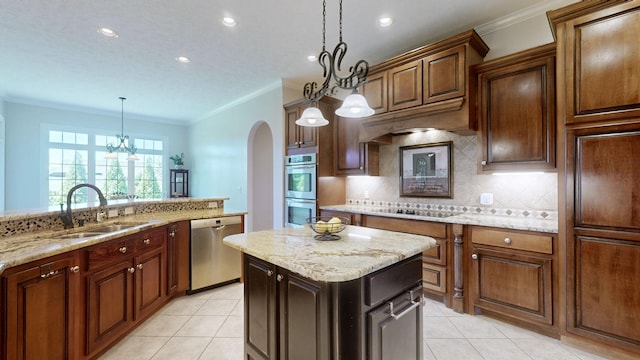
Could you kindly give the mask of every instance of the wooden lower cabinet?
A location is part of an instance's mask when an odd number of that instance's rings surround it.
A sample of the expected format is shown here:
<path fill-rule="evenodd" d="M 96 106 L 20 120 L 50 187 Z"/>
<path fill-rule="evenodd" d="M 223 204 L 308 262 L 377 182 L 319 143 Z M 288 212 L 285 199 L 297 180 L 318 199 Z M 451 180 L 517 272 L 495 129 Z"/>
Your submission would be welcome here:
<path fill-rule="evenodd" d="M 557 314 L 553 308 L 557 309 L 557 262 L 554 255 L 555 235 L 522 231 L 487 228 L 472 226 L 471 230 L 470 281 L 470 307 L 475 314 L 487 313 L 532 329 L 547 335 L 559 337 Z"/>
<path fill-rule="evenodd" d="M 452 307 L 453 276 L 447 274 L 453 274 L 452 268 L 449 264 L 453 262 L 447 258 L 454 252 L 449 248 L 453 243 L 451 239 L 452 233 L 450 224 L 431 222 L 419 220 L 395 218 L 389 217 L 366 215 L 362 215 L 362 226 L 386 230 L 429 236 L 436 240 L 436 247 L 431 248 L 423 252 L 423 271 L 422 276 L 423 290 L 427 296 L 443 301 L 447 307 Z"/>
<path fill-rule="evenodd" d="M 172 296 L 177 294 L 182 295 L 189 289 L 190 283 L 189 265 L 190 261 L 190 221 L 182 221 L 167 225 L 167 293 Z"/>
<path fill-rule="evenodd" d="M 0 346 L 5 349 L 0 354 L 0 358 L 9 360 L 20 359 L 77 359 L 79 346 L 78 338 L 77 309 L 81 308 L 78 293 L 81 278 L 78 251 L 38 261 L 9 270 L 2 280 L 6 291 L 6 309 L 2 311 L 6 320 L 6 326 L 1 333 L 6 334 L 6 346 Z"/>
<path fill-rule="evenodd" d="M 127 333 L 134 326 L 151 315 L 168 301 L 167 286 L 166 227 L 143 232 L 102 244 L 96 245 L 85 250 L 89 272 L 86 277 L 86 357 L 94 358 Z"/>
<path fill-rule="evenodd" d="M 255 257 L 244 254 L 245 277 L 244 298 L 245 359 L 317 360 L 334 359 L 373 360 L 422 359 L 421 258 L 420 254 L 356 280 L 334 283 L 314 281 Z"/>

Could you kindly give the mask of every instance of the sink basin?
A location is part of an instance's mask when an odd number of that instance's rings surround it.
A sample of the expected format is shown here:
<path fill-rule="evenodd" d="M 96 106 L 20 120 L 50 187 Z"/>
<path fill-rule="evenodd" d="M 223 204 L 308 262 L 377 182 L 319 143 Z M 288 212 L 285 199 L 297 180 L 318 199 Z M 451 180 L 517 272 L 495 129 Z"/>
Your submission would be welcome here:
<path fill-rule="evenodd" d="M 106 233 L 118 231 L 131 228 L 142 225 L 146 224 L 146 222 L 121 222 L 117 223 L 114 223 L 89 230 L 92 232 Z"/>
<path fill-rule="evenodd" d="M 104 232 L 84 231 L 83 232 L 79 232 L 56 236 L 57 239 L 74 239 L 87 238 L 102 235 L 104 234 Z"/>

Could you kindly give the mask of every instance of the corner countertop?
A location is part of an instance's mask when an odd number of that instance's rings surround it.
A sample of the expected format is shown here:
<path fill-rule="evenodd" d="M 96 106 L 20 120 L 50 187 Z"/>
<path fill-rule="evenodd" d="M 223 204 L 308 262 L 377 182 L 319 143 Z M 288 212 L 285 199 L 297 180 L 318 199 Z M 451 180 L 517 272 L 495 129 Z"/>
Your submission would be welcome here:
<path fill-rule="evenodd" d="M 436 245 L 435 239 L 429 237 L 356 226 L 346 226 L 344 230 L 338 234 L 341 238 L 333 241 L 323 241 L 314 239 L 315 234 L 309 227 L 295 228 L 286 228 L 231 235 L 224 238 L 224 243 L 243 252 L 316 281 L 329 282 L 340 282 L 354 280 L 410 257 Z"/>
<path fill-rule="evenodd" d="M 245 215 L 247 212 L 221 209 L 208 209 L 206 210 L 190 210 L 171 212 L 145 213 L 127 216 L 122 216 L 100 223 L 95 223 L 82 227 L 77 227 L 73 229 L 53 231 L 48 230 L 0 238 L 0 275 L 8 268 L 20 265 L 37 260 L 97 244 L 120 237 L 133 234 L 179 221 Z M 77 239 L 59 239 L 58 236 L 74 232 L 89 231 L 93 227 L 99 227 L 115 222 L 139 222 L 144 224 L 134 227 L 97 236 Z"/>
<path fill-rule="evenodd" d="M 390 217 L 425 221 L 440 222 L 454 224 L 473 225 L 521 230 L 542 232 L 549 233 L 558 233 L 558 219 L 542 219 L 480 214 L 460 214 L 444 217 L 402 214 L 381 211 L 363 206 L 343 205 L 320 206 L 321 210 L 329 210 L 346 212 L 376 216 Z"/>

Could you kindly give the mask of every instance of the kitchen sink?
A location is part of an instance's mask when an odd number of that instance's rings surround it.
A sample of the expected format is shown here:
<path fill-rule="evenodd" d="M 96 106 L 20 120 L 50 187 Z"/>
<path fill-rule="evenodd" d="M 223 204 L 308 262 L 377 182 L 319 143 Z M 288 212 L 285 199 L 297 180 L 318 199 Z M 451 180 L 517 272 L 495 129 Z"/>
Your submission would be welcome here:
<path fill-rule="evenodd" d="M 85 230 L 65 234 L 61 235 L 55 236 L 56 239 L 74 239 L 89 238 L 107 234 L 136 227 L 147 224 L 147 222 L 116 222 L 94 228 L 89 228 Z"/>

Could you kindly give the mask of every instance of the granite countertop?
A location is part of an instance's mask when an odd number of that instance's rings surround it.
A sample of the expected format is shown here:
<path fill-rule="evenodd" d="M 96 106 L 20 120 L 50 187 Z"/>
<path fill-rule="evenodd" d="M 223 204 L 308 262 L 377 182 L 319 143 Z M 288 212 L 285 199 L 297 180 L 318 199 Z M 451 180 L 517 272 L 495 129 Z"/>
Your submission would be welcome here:
<path fill-rule="evenodd" d="M 339 234 L 341 239 L 331 241 L 323 241 L 314 239 L 315 234 L 309 227 L 276 229 L 226 236 L 222 242 L 248 254 L 316 281 L 331 282 L 340 282 L 354 280 L 417 254 L 436 245 L 435 239 L 429 237 L 356 226 L 347 226 Z"/>
<path fill-rule="evenodd" d="M 73 229 L 53 231 L 44 230 L 40 232 L 23 234 L 8 237 L 0 238 L 0 275 L 8 268 L 93 245 L 124 236 L 133 234 L 179 221 L 245 215 L 247 212 L 219 209 L 190 210 L 171 212 L 148 213 L 117 217 L 100 223 L 95 223 L 82 227 L 77 227 Z M 59 239 L 58 236 L 74 232 L 89 231 L 93 228 L 111 224 L 116 222 L 140 222 L 144 224 L 130 228 L 93 237 L 70 239 Z"/>
<path fill-rule="evenodd" d="M 439 222 L 454 224 L 473 225 L 511 229 L 553 233 L 558 233 L 558 219 L 542 219 L 480 214 L 460 214 L 443 217 L 420 215 L 413 215 L 401 213 L 383 212 L 375 209 L 362 206 L 342 205 L 331 205 L 329 206 L 321 206 L 321 210 L 330 210 L 377 216 L 392 217 L 397 218 Z"/>

